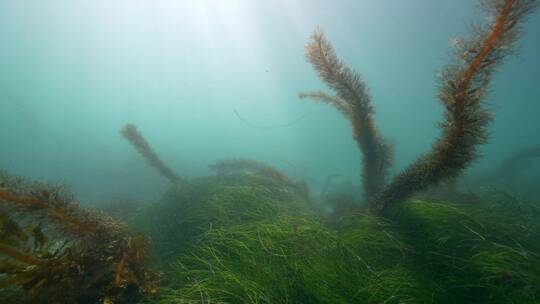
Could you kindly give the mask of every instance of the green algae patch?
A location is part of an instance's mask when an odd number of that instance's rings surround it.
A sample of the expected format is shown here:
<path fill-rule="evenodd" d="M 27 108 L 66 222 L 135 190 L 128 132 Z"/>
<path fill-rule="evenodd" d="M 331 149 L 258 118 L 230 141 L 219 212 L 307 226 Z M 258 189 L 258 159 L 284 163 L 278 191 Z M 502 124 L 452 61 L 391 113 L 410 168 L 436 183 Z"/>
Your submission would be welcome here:
<path fill-rule="evenodd" d="M 393 210 L 392 218 L 402 229 L 402 234 L 408 244 L 414 248 L 412 267 L 427 279 L 444 288 L 433 294 L 435 303 L 529 303 L 540 296 L 540 260 L 536 248 L 540 239 L 533 240 L 539 231 L 531 221 L 526 221 L 514 213 L 515 209 L 502 208 L 501 203 L 496 201 L 477 203 L 455 203 L 439 201 L 411 200 Z"/>
<path fill-rule="evenodd" d="M 180 256 L 173 265 L 172 273 L 174 279 L 171 285 L 177 288 L 163 293 L 162 303 L 174 303 L 174 299 L 182 299 L 186 301 L 201 301 L 201 303 L 287 303 L 288 299 L 310 299 L 310 290 L 303 282 L 303 275 L 319 262 L 320 253 L 326 251 L 326 247 L 335 245 L 335 235 L 326 229 L 316 220 L 305 217 L 283 215 L 267 221 L 211 230 L 204 234 L 187 254 Z"/>
<path fill-rule="evenodd" d="M 244 224 L 235 224 L 210 229 L 192 241 L 192 246 L 176 257 L 167 271 L 168 285 L 160 291 L 156 303 L 381 303 L 418 303 L 418 299 L 427 299 L 426 288 L 409 269 L 407 255 L 408 249 L 391 223 L 381 218 L 367 215 L 354 216 L 339 229 L 329 228 L 323 220 L 312 214 L 294 212 Z"/>
<path fill-rule="evenodd" d="M 348 303 L 429 303 L 430 295 L 426 291 L 431 289 L 413 270 L 411 256 L 414 250 L 406 243 L 401 234 L 398 225 L 384 218 L 368 214 L 358 214 L 345 220 L 346 224 L 338 229 L 342 254 L 339 262 L 340 278 L 334 282 L 348 287 L 344 292 L 348 299 Z"/>
<path fill-rule="evenodd" d="M 132 226 L 150 235 L 163 273 L 163 283 L 157 294 L 149 303 L 449 303 L 533 303 L 540 297 L 540 265 L 537 253 L 539 212 L 536 207 L 497 195 L 459 202 L 423 199 L 412 199 L 394 207 L 383 217 L 361 212 L 344 217 L 337 224 L 313 212 L 306 193 L 294 183 L 256 174 L 238 174 L 204 178 L 173 186 L 159 202 L 142 210 L 131 222 Z"/>
<path fill-rule="evenodd" d="M 130 225 L 135 230 L 147 234 L 151 239 L 154 245 L 154 251 L 160 260 L 166 260 L 182 252 L 191 245 L 194 238 L 209 230 L 239 224 L 243 224 L 272 218 L 284 214 L 298 214 L 306 211 L 307 200 L 304 193 L 294 184 L 262 175 L 248 174 L 207 177 L 188 182 L 189 184 L 183 183 L 172 186 L 160 201 L 143 209 L 130 221 Z"/>
<path fill-rule="evenodd" d="M 385 232 L 365 230 L 371 236 L 364 234 L 363 228 L 374 224 L 368 221 L 348 231 L 347 236 L 327 227 L 316 217 L 283 215 L 270 220 L 207 231 L 186 254 L 180 255 L 172 265 L 169 276 L 171 280 L 168 287 L 162 290 L 157 303 L 255 303 L 384 303 L 413 303 L 423 297 L 421 286 L 407 268 L 400 246 L 395 239 L 387 238 Z M 381 249 L 394 254 L 395 259 L 383 260 L 380 255 L 367 255 L 362 246 L 353 246 L 347 242 L 360 235 L 373 243 L 366 242 L 367 250 Z"/>

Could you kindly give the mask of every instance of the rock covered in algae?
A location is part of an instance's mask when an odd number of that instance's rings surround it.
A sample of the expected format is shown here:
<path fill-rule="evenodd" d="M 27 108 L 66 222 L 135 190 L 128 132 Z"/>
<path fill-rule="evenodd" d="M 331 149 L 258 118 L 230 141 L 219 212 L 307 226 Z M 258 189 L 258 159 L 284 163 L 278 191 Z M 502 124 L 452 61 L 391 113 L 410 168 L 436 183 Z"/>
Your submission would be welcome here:
<path fill-rule="evenodd" d="M 533 303 L 540 295 L 540 260 L 537 254 L 540 247 L 539 226 L 540 212 L 535 206 L 519 202 L 508 196 L 484 194 L 480 199 L 451 202 L 439 200 L 412 199 L 392 209 L 385 218 L 365 213 L 352 214 L 342 219 L 338 225 L 311 211 L 308 199 L 294 184 L 256 175 L 236 175 L 203 178 L 186 185 L 172 187 L 160 202 L 142 211 L 132 223 L 152 236 L 157 256 L 162 258 L 166 280 L 157 297 L 147 301 L 154 303 Z"/>
<path fill-rule="evenodd" d="M 131 225 L 134 229 L 142 231 L 150 237 L 154 243 L 155 253 L 162 260 L 184 251 L 196 237 L 209 230 L 241 224 L 245 224 L 275 217 L 284 214 L 298 214 L 307 212 L 307 195 L 301 185 L 269 176 L 254 174 L 236 174 L 234 175 L 220 175 L 198 179 L 185 183 L 173 185 L 165 194 L 160 201 L 141 210 L 131 221 Z"/>

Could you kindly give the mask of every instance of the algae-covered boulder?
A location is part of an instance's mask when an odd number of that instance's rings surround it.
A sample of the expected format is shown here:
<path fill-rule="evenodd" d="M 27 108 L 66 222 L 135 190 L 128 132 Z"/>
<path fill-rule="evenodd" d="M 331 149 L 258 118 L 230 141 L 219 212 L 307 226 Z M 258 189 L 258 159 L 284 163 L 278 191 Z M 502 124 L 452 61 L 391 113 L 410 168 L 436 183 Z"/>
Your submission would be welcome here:
<path fill-rule="evenodd" d="M 187 183 L 181 183 L 173 185 L 160 201 L 143 209 L 130 221 L 131 227 L 146 234 L 151 238 L 154 245 L 156 255 L 161 259 L 167 259 L 178 254 L 190 246 L 193 238 L 209 230 L 240 224 L 244 224 L 274 217 L 284 214 L 298 214 L 306 212 L 307 197 L 303 187 L 298 184 L 264 175 L 256 174 L 235 174 L 233 175 L 220 175 L 193 180 Z"/>
<path fill-rule="evenodd" d="M 157 303 L 177 303 L 182 301 L 196 303 L 383 303 L 413 303 L 424 295 L 406 265 L 402 245 L 392 235 L 393 231 L 373 230 L 384 224 L 380 219 L 368 217 L 345 235 L 338 231 L 327 227 L 318 218 L 308 215 L 300 216 L 282 215 L 271 219 L 209 230 L 197 239 L 185 253 L 177 257 L 170 270 L 171 280 L 168 287 L 162 290 Z M 363 246 L 350 243 L 351 239 L 367 241 Z M 366 251 L 377 249 L 383 250 L 383 255 L 370 254 Z"/>
<path fill-rule="evenodd" d="M 433 303 L 533 303 L 540 295 L 540 260 L 537 249 L 540 244 L 540 231 L 538 227 L 539 214 L 537 208 L 506 197 L 502 200 L 486 197 L 484 201 L 474 201 L 458 203 L 420 200 L 409 200 L 393 210 L 393 220 L 400 225 L 403 237 L 415 249 L 413 266 L 428 280 L 438 285 L 438 292 L 433 294 Z"/>
<path fill-rule="evenodd" d="M 539 213 L 537 208 L 500 195 L 483 195 L 481 199 L 459 202 L 412 199 L 397 206 L 384 218 L 363 212 L 348 215 L 335 226 L 311 211 L 306 196 L 293 184 L 258 175 L 237 175 L 203 178 L 186 185 L 173 186 L 160 202 L 143 210 L 133 222 L 153 237 L 156 254 L 164 259 L 165 282 L 152 303 L 529 303 L 533 303 L 540 295 L 540 259 L 536 253 L 540 242 L 538 225 Z"/>

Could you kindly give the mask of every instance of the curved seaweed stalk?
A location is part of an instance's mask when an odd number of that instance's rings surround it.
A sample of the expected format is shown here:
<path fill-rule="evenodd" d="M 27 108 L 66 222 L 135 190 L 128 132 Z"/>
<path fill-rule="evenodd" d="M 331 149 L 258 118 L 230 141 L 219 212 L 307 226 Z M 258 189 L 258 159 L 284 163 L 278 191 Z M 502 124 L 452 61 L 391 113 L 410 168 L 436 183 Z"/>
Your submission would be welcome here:
<path fill-rule="evenodd" d="M 154 168 L 163 176 L 173 183 L 179 182 L 183 179 L 176 174 L 173 170 L 164 163 L 154 151 L 151 147 L 148 142 L 138 130 L 134 124 L 126 124 L 120 131 L 121 135 L 130 142 L 133 147 L 147 160 L 150 165 Z"/>
<path fill-rule="evenodd" d="M 477 28 L 471 38 L 458 40 L 456 44 L 456 52 L 457 62 L 450 64 L 443 69 L 440 78 L 441 83 L 439 97 L 445 109 L 443 122 L 441 124 L 442 134 L 433 146 L 430 152 L 422 156 L 394 179 L 372 202 L 372 207 L 376 210 L 381 211 L 405 199 L 411 195 L 428 187 L 449 179 L 455 178 L 478 157 L 477 147 L 487 140 L 487 126 L 490 120 L 490 115 L 483 105 L 493 72 L 513 50 L 512 47 L 519 36 L 519 29 L 526 17 L 538 4 L 538 0 L 490 0 L 483 2 L 485 8 L 493 15 L 493 21 L 485 28 Z"/>
<path fill-rule="evenodd" d="M 310 43 L 306 47 L 306 57 L 318 73 L 320 77 L 338 96 L 332 96 L 322 92 L 300 93 L 299 98 L 309 98 L 331 104 L 352 123 L 353 137 L 362 153 L 363 163 L 362 179 L 366 198 L 370 199 L 384 186 L 384 182 L 393 158 L 391 146 L 379 135 L 373 120 L 373 107 L 366 86 L 360 76 L 338 59 L 332 46 L 321 31 L 317 30 L 312 34 Z"/>
<path fill-rule="evenodd" d="M 457 60 L 445 67 L 441 73 L 439 97 L 445 109 L 443 122 L 441 123 L 442 135 L 434 144 L 430 152 L 422 156 L 393 179 L 391 183 L 383 188 L 384 177 L 391 159 L 388 146 L 377 133 L 373 121 L 373 110 L 365 85 L 356 74 L 337 58 L 331 45 L 320 31 L 315 32 L 306 48 L 307 57 L 324 81 L 336 92 L 338 96 L 331 96 L 321 92 L 299 94 L 301 98 L 310 97 L 333 105 L 352 122 L 354 135 L 364 156 L 364 187 L 372 209 L 379 212 L 430 186 L 455 178 L 477 158 L 477 147 L 487 140 L 487 126 L 490 120 L 490 115 L 483 105 L 493 72 L 513 50 L 513 46 L 520 33 L 520 26 L 526 18 L 538 5 L 539 0 L 487 0 L 482 2 L 485 8 L 492 16 L 493 20 L 488 26 L 475 28 L 472 38 L 457 40 L 455 53 Z"/>

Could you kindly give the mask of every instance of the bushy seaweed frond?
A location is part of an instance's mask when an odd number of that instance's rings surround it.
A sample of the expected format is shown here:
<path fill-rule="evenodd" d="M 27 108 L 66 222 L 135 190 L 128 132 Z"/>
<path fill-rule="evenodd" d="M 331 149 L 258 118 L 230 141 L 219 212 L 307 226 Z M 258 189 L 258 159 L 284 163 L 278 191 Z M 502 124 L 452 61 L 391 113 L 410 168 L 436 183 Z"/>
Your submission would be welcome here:
<path fill-rule="evenodd" d="M 525 18 L 538 4 L 537 0 L 492 0 L 484 2 L 485 6 L 492 15 L 493 21 L 485 27 L 478 27 L 470 38 L 457 40 L 456 47 L 456 62 L 445 67 L 441 73 L 440 79 L 441 83 L 439 97 L 445 109 L 444 119 L 441 124 L 442 134 L 433 146 L 431 151 L 420 158 L 395 178 L 392 182 L 374 201 L 374 207 L 378 210 L 382 210 L 408 197 L 413 193 L 426 189 L 427 187 L 458 176 L 467 166 L 477 158 L 477 147 L 486 141 L 487 135 L 487 126 L 490 120 L 490 116 L 483 103 L 493 72 L 513 50 L 513 46 L 519 35 L 519 29 Z"/>
<path fill-rule="evenodd" d="M 12 261 L 8 263 L 7 259 L 0 259 L 0 273 L 5 273 L 9 271 L 9 266 L 15 266 L 16 264 L 33 265 L 41 265 L 44 261 L 41 256 L 47 256 L 46 248 L 47 238 L 40 227 L 29 224 L 23 227 L 16 221 L 11 218 L 6 212 L 2 211 L 0 214 L 0 254 L 9 257 Z M 5 279 L 0 282 L 1 286 Z"/>
<path fill-rule="evenodd" d="M 66 233 L 77 236 L 94 236 L 97 232 L 99 219 L 89 211 L 78 207 L 72 194 L 62 185 L 52 185 L 39 182 L 28 182 L 22 178 L 12 176 L 4 172 L 0 172 L 0 202 L 9 210 L 16 213 L 25 214 L 30 214 L 39 219 L 46 219 L 49 221 L 53 221 L 64 229 Z"/>
<path fill-rule="evenodd" d="M 174 183 L 180 181 L 181 177 L 176 174 L 173 170 L 164 163 L 154 151 L 151 147 L 148 142 L 138 130 L 134 124 L 126 124 L 120 131 L 121 135 L 130 142 L 133 147 L 144 157 L 153 168 L 157 170 L 160 174 Z"/>
<path fill-rule="evenodd" d="M 28 182 L 23 179 L 0 172 L 0 288 L 18 288 L 22 293 L 21 303 L 26 303 L 98 301 L 113 299 L 117 302 L 150 291 L 153 281 L 151 273 L 145 268 L 144 251 L 146 246 L 141 237 L 128 235 L 122 224 L 100 213 L 79 207 L 75 202 L 73 197 L 63 186 L 53 186 L 36 182 Z"/>
<path fill-rule="evenodd" d="M 352 120 L 352 112 L 350 106 L 346 101 L 341 98 L 337 96 L 330 95 L 320 91 L 315 92 L 309 92 L 307 93 L 303 92 L 298 95 L 300 99 L 304 99 L 309 98 L 314 100 L 319 101 L 332 105 L 345 117 L 350 120 Z"/>
<path fill-rule="evenodd" d="M 311 41 L 305 48 L 307 58 L 318 73 L 320 77 L 338 96 L 349 104 L 350 111 L 355 112 L 360 115 L 367 116 L 373 114 L 373 110 L 367 88 L 360 76 L 344 64 L 337 56 L 332 46 L 325 36 L 322 31 L 317 30 L 311 36 Z"/>
<path fill-rule="evenodd" d="M 311 98 L 331 104 L 351 122 L 353 131 L 353 137 L 358 145 L 363 157 L 363 169 L 362 174 L 365 194 L 366 198 L 370 198 L 381 189 L 393 159 L 392 149 L 388 143 L 381 137 L 376 128 L 373 119 L 373 108 L 367 88 L 360 76 L 338 59 L 332 46 L 320 30 L 312 34 L 310 43 L 306 47 L 306 56 L 321 78 L 338 96 L 332 96 L 322 92 L 306 93 L 300 93 L 299 98 Z"/>

